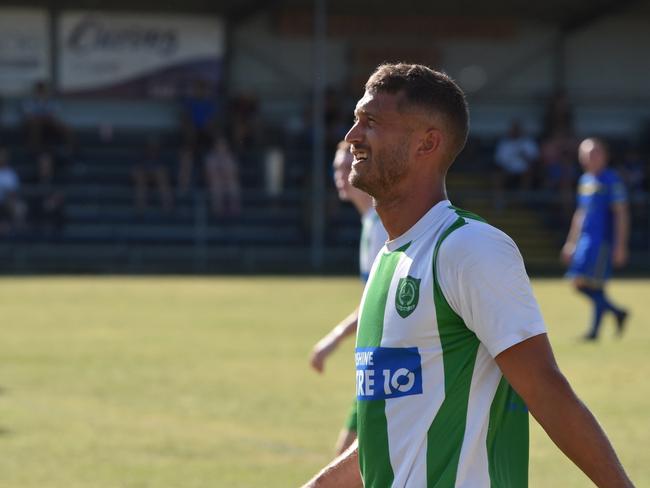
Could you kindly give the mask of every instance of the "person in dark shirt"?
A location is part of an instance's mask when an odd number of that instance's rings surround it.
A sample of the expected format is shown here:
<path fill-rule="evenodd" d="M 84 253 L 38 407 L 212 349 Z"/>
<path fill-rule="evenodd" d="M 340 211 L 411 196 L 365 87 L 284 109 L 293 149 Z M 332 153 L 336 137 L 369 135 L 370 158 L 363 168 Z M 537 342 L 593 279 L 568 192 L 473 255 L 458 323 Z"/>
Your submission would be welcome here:
<path fill-rule="evenodd" d="M 145 152 L 141 160 L 136 163 L 132 170 L 132 177 L 134 184 L 134 201 L 137 213 L 142 213 L 148 206 L 148 188 L 150 183 L 154 185 L 158 191 L 162 208 L 166 212 L 170 212 L 174 206 L 173 196 L 169 181 L 168 169 L 162 153 L 161 143 L 156 137 L 152 136 L 147 141 Z"/>
<path fill-rule="evenodd" d="M 22 107 L 24 125 L 30 149 L 36 152 L 47 150 L 57 150 L 64 149 L 69 152 L 73 143 L 73 137 L 71 129 L 64 121 L 62 117 L 59 103 L 52 97 L 49 86 L 44 81 L 39 81 L 34 86 L 32 96 L 24 101 Z"/>
<path fill-rule="evenodd" d="M 30 204 L 30 212 L 33 222 L 38 230 L 49 236 L 60 233 L 66 224 L 65 201 L 65 169 L 59 165 L 51 153 L 42 153 L 38 159 L 37 178 Z"/>
<path fill-rule="evenodd" d="M 182 102 L 181 113 L 181 120 L 183 135 L 183 145 L 180 155 L 178 179 L 179 194 L 184 194 L 190 189 L 194 172 L 194 160 L 201 159 L 208 152 L 212 145 L 220 114 L 220 110 L 217 101 L 211 94 L 209 85 L 204 80 L 198 80 L 194 85 L 190 96 Z"/>

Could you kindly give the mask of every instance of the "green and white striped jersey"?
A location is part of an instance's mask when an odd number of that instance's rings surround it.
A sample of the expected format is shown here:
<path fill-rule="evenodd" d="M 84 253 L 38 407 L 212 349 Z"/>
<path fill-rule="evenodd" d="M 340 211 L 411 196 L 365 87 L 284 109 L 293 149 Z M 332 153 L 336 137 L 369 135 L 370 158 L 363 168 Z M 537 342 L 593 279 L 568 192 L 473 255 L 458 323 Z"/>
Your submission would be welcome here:
<path fill-rule="evenodd" d="M 444 201 L 435 206 L 401 237 L 387 243 L 375 260 L 362 298 L 355 356 L 360 467 L 366 487 L 408 487 L 521 488 L 528 485 L 528 412 L 522 401 L 503 377 L 494 359 L 502 351 L 528 338 L 545 332 L 545 327 L 519 252 L 513 241 L 502 232 Z"/>

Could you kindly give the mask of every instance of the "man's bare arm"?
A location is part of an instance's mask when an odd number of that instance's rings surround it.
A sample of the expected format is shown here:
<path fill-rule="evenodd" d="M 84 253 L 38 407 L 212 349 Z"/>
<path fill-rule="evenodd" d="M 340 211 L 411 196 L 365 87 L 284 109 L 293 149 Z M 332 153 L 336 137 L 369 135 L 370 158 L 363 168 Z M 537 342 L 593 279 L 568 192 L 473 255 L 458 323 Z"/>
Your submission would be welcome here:
<path fill-rule="evenodd" d="M 310 363 L 313 368 L 321 374 L 324 369 L 324 364 L 329 355 L 335 350 L 344 338 L 355 333 L 357 328 L 358 318 L 358 307 L 337 325 L 314 346 L 310 359 Z"/>
<path fill-rule="evenodd" d="M 358 460 L 358 442 L 355 441 L 345 452 L 335 459 L 306 484 L 301 488 L 362 488 L 363 484 L 359 469 Z"/>
<path fill-rule="evenodd" d="M 523 399 L 530 411 L 556 445 L 600 488 L 629 488 L 633 486 L 616 455 L 606 435 L 590 411 L 578 398 L 557 365 L 546 334 L 542 334 L 526 340 L 502 352 L 496 357 L 496 361 L 508 381 Z"/>
<path fill-rule="evenodd" d="M 584 210 L 577 208 L 573 215 L 569 232 L 565 243 L 562 249 L 562 259 L 565 264 L 569 263 L 574 253 L 581 230 L 584 219 Z"/>

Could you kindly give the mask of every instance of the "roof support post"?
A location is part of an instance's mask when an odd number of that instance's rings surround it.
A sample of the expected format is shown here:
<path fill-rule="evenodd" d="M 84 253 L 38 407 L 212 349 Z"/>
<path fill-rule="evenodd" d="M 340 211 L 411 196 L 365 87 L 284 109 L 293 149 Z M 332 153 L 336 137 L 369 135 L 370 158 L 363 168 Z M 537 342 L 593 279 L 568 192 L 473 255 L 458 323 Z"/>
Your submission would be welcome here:
<path fill-rule="evenodd" d="M 313 63 L 313 98 L 312 102 L 313 112 L 312 176 L 311 248 L 311 264 L 313 270 L 319 270 L 323 267 L 324 255 L 325 205 L 324 155 L 325 149 L 325 109 L 326 71 L 326 25 L 327 19 L 326 6 L 327 0 L 314 0 Z"/>

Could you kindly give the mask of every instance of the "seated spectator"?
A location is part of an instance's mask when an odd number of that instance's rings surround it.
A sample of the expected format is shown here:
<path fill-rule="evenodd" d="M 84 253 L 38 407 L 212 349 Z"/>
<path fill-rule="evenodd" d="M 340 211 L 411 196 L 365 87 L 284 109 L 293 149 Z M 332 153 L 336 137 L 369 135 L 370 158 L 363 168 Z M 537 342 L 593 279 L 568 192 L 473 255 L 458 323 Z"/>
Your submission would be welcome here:
<path fill-rule="evenodd" d="M 260 144 L 260 136 L 263 132 L 259 114 L 259 101 L 256 95 L 252 94 L 240 94 L 230 100 L 227 119 L 228 121 L 227 133 L 225 134 L 231 142 L 231 151 L 241 159 L 246 157 L 246 152 L 250 152 L 251 148 L 257 148 Z"/>
<path fill-rule="evenodd" d="M 52 154 L 45 152 L 39 157 L 38 164 L 37 180 L 30 205 L 30 211 L 36 228 L 48 235 L 58 233 L 62 231 L 64 227 L 66 218 L 65 208 L 64 172 L 60 165 L 56 164 L 55 158 Z"/>
<path fill-rule="evenodd" d="M 572 134 L 574 132 L 573 119 L 573 111 L 565 91 L 560 90 L 553 95 L 548 102 L 544 112 L 542 123 L 542 139 L 550 138 L 553 134 L 558 133 Z"/>
<path fill-rule="evenodd" d="M 215 139 L 212 149 L 207 155 L 205 159 L 205 175 L 210 198 L 210 204 L 212 212 L 215 216 L 230 215 L 238 215 L 241 209 L 240 192 L 238 170 L 238 164 L 225 137 L 219 134 Z"/>
<path fill-rule="evenodd" d="M 504 205 L 504 189 L 529 190 L 532 185 L 532 179 L 539 154 L 538 144 L 531 138 L 524 134 L 521 122 L 514 120 L 511 125 L 508 134 L 498 142 L 495 153 L 495 160 L 498 170 L 495 178 L 496 186 L 496 204 L 499 209 Z"/>
<path fill-rule="evenodd" d="M 34 151 L 53 150 L 57 151 L 62 148 L 69 150 L 72 145 L 72 132 L 59 115 L 59 105 L 51 96 L 48 85 L 41 80 L 35 84 L 32 97 L 24 101 L 22 108 L 25 128 L 27 135 L 29 147 Z"/>
<path fill-rule="evenodd" d="M 557 209 L 556 214 L 559 218 L 560 225 L 564 225 L 571 218 L 574 208 L 574 193 L 576 181 L 580 173 L 577 163 L 577 154 L 578 142 L 571 134 L 564 131 L 556 131 L 542 143 L 541 151 L 542 175 L 542 186 L 551 195 L 556 198 Z"/>
<path fill-rule="evenodd" d="M 9 152 L 4 148 L 0 146 L 0 235 L 5 234 L 21 227 L 24 222 L 26 207 L 19 195 L 20 185 L 20 180 L 17 173 L 11 166 L 9 160 Z"/>
<path fill-rule="evenodd" d="M 209 85 L 204 80 L 197 80 L 192 87 L 192 93 L 182 104 L 182 118 L 183 144 L 180 155 L 178 179 L 179 194 L 184 194 L 189 190 L 192 183 L 194 161 L 198 158 L 202 158 L 212 145 L 212 136 L 216 128 L 220 115 L 218 103 L 211 93 Z"/>
<path fill-rule="evenodd" d="M 541 148 L 542 177 L 543 187 L 550 190 L 555 191 L 566 185 L 572 188 L 574 180 L 578 175 L 579 172 L 576 165 L 576 157 L 578 144 L 576 139 L 568 133 L 560 131 L 556 131 L 548 138 L 543 141 Z"/>
<path fill-rule="evenodd" d="M 171 211 L 173 207 L 173 196 L 169 181 L 168 169 L 161 155 L 161 146 L 159 141 L 154 137 L 150 137 L 147 142 L 145 153 L 142 159 L 134 165 L 132 172 L 132 176 L 134 184 L 134 200 L 136 211 L 140 213 L 144 212 L 148 206 L 148 187 L 150 183 L 156 187 L 158 192 L 162 207 L 165 212 Z"/>

